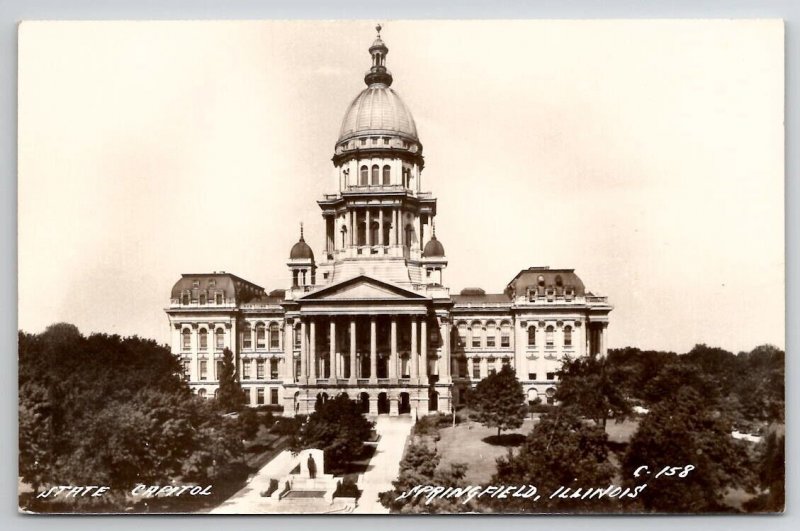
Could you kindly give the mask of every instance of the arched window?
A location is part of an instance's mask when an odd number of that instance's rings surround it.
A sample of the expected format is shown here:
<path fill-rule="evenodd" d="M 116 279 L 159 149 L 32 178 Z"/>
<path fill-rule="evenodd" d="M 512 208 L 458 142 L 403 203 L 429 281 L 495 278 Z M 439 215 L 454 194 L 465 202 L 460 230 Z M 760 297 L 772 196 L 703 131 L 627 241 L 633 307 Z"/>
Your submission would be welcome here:
<path fill-rule="evenodd" d="M 496 326 L 494 322 L 489 322 L 486 326 L 486 347 L 496 347 Z"/>
<path fill-rule="evenodd" d="M 368 179 L 368 168 L 366 165 L 362 165 L 360 169 L 360 179 L 359 184 L 362 185 L 367 185 L 369 184 Z"/>
<path fill-rule="evenodd" d="M 472 326 L 472 341 L 471 346 L 474 348 L 480 348 L 482 345 L 482 327 L 481 323 L 476 321 Z"/>
<path fill-rule="evenodd" d="M 467 339 L 467 327 L 466 323 L 458 323 L 458 347 L 465 347 Z"/>
<path fill-rule="evenodd" d="M 506 322 L 501 324 L 501 342 L 500 346 L 504 348 L 510 347 L 510 339 L 511 333 L 510 324 Z"/>
<path fill-rule="evenodd" d="M 207 331 L 206 329 L 200 329 L 199 334 L 199 349 L 202 350 L 207 350 L 208 346 L 208 342 Z"/>
<path fill-rule="evenodd" d="M 256 348 L 261 349 L 266 348 L 266 327 L 262 324 L 258 324 L 256 328 Z"/>
<path fill-rule="evenodd" d="M 276 323 L 270 323 L 270 348 L 275 349 L 279 348 L 280 344 L 280 338 L 279 325 Z"/>
<path fill-rule="evenodd" d="M 390 166 L 388 165 L 384 165 L 383 168 L 383 185 L 389 185 L 390 183 Z"/>
<path fill-rule="evenodd" d="M 563 334 L 564 334 L 563 338 L 564 346 L 568 347 L 572 346 L 572 327 L 568 325 L 564 327 L 564 329 Z"/>
<path fill-rule="evenodd" d="M 215 332 L 215 345 L 217 350 L 223 350 L 224 348 L 224 330 L 221 328 L 217 328 Z"/>
<path fill-rule="evenodd" d="M 203 293 L 202 292 L 199 296 L 199 304 L 201 305 L 205 305 L 206 303 L 206 295 Z"/>
<path fill-rule="evenodd" d="M 527 333 L 528 331 L 528 346 L 536 346 L 536 327 L 532 327 L 534 326 L 528 328 Z"/>
<path fill-rule="evenodd" d="M 185 350 L 190 350 L 191 348 L 191 333 L 189 329 L 184 329 L 182 332 L 182 349 Z"/>
<path fill-rule="evenodd" d="M 407 168 L 403 168 L 402 173 L 403 186 L 407 188 L 410 186 L 410 170 Z"/>
<path fill-rule="evenodd" d="M 552 325 L 546 327 L 545 334 L 546 347 L 553 347 L 554 345 L 554 329 Z"/>
<path fill-rule="evenodd" d="M 243 328 L 242 335 L 242 347 L 245 349 L 252 349 L 252 330 L 250 324 L 245 324 Z"/>
<path fill-rule="evenodd" d="M 371 184 L 374 185 L 379 185 L 380 183 L 379 166 L 377 165 L 373 165 L 372 167 L 371 178 Z"/>
<path fill-rule="evenodd" d="M 207 393 L 206 389 L 200 389 L 197 394 L 199 398 L 201 398 L 205 399 L 207 394 Z"/>

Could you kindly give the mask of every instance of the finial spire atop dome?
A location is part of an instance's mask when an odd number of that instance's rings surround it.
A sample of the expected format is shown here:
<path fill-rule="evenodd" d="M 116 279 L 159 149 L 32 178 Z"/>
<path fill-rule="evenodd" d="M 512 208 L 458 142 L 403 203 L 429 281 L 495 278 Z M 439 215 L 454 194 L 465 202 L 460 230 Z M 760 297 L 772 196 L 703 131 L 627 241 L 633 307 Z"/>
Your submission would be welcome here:
<path fill-rule="evenodd" d="M 299 241 L 304 242 L 304 231 L 303 224 L 304 223 L 300 222 L 300 237 Z"/>
<path fill-rule="evenodd" d="M 378 33 L 375 40 L 369 49 L 369 51 L 372 56 L 372 66 L 365 76 L 364 81 L 369 86 L 377 84 L 382 84 L 387 86 L 391 86 L 393 79 L 391 74 L 387 69 L 385 65 L 385 60 L 388 53 L 388 49 L 381 38 L 380 33 L 383 28 L 381 24 L 377 24 L 375 28 Z"/>

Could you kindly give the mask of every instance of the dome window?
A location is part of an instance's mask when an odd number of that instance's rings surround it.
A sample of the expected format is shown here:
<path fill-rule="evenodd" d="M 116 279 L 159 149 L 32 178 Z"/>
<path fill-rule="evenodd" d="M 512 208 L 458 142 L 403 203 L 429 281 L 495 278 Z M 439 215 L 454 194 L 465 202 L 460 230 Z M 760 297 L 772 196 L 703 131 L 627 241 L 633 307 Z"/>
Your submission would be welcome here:
<path fill-rule="evenodd" d="M 386 146 L 388 146 L 390 142 L 388 137 L 384 137 L 383 140 L 383 144 Z"/>
<path fill-rule="evenodd" d="M 360 179 L 359 184 L 362 185 L 367 185 L 368 183 L 368 168 L 366 165 L 362 165 L 360 169 Z"/>
<path fill-rule="evenodd" d="M 389 165 L 384 165 L 383 170 L 383 185 L 389 185 L 391 180 L 390 177 L 391 170 Z"/>
<path fill-rule="evenodd" d="M 378 185 L 380 184 L 379 177 L 379 167 L 378 165 L 374 165 L 372 166 L 371 179 L 371 184 L 374 185 Z"/>
<path fill-rule="evenodd" d="M 361 138 L 360 141 L 360 145 L 362 146 L 366 146 L 366 138 Z"/>

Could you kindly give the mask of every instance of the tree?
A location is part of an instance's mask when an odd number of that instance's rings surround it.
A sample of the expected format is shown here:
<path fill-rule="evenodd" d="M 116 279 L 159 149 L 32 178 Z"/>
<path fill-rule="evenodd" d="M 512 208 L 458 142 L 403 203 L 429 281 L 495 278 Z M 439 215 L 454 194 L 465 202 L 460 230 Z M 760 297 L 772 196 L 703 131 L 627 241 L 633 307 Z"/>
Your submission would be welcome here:
<path fill-rule="evenodd" d="M 773 427 L 760 445 L 758 463 L 758 485 L 767 492 L 745 503 L 745 509 L 752 512 L 781 512 L 785 510 L 785 433 Z"/>
<path fill-rule="evenodd" d="M 239 381 L 232 351 L 226 347 L 223 351 L 223 355 L 219 380 L 219 389 L 216 399 L 220 408 L 226 411 L 239 411 L 245 404 L 245 396 Z"/>
<path fill-rule="evenodd" d="M 360 406 L 344 395 L 340 395 L 334 399 L 324 402 L 319 409 L 310 415 L 305 423 L 300 426 L 295 440 L 292 444 L 293 450 L 297 451 L 301 449 L 312 448 L 323 449 L 326 463 L 335 467 L 340 466 L 358 456 L 362 453 L 364 443 L 371 435 L 374 423 L 366 419 L 361 413 Z"/>
<path fill-rule="evenodd" d="M 138 337 L 122 338 L 116 335 L 94 334 L 84 338 L 73 325 L 60 324 L 49 327 L 41 334 L 19 333 L 19 475 L 38 492 L 57 485 L 106 485 L 112 489 L 103 497 L 40 499 L 30 496 L 20 498 L 21 505 L 32 510 L 49 511 L 69 511 L 78 508 L 99 511 L 125 509 L 131 502 L 126 495 L 137 483 L 168 484 L 175 482 L 219 483 L 222 478 L 245 478 L 244 450 L 234 421 L 219 414 L 210 402 L 194 397 L 180 376 L 180 364 L 168 348 Z M 182 498 L 172 498 L 173 503 L 180 504 Z"/>
<path fill-rule="evenodd" d="M 592 419 L 605 430 L 609 414 L 619 422 L 631 414 L 631 406 L 625 396 L 621 385 L 622 380 L 620 371 L 608 363 L 606 358 L 590 357 L 583 357 L 572 360 L 566 358 L 559 372 L 559 383 L 554 396 L 564 407 L 572 408 L 580 415 Z"/>
<path fill-rule="evenodd" d="M 634 478 L 634 472 L 642 466 L 647 466 L 651 473 L 648 487 L 640 496 L 645 510 L 660 512 L 705 512 L 730 510 L 721 503 L 728 488 L 748 487 L 749 465 L 745 443 L 732 439 L 730 422 L 718 411 L 707 404 L 704 397 L 691 386 L 681 386 L 657 403 L 642 421 L 630 442 L 622 461 L 623 476 L 631 482 L 642 480 Z M 677 475 L 654 477 L 664 467 L 685 467 L 687 464 L 694 467 L 684 478 Z"/>
<path fill-rule="evenodd" d="M 506 364 L 499 373 L 490 374 L 479 382 L 474 389 L 468 396 L 468 404 L 476 413 L 478 421 L 488 427 L 496 427 L 498 437 L 502 430 L 516 429 L 522 426 L 527 410 L 524 400 L 525 396 L 521 383 L 517 379 L 513 370 Z"/>
<path fill-rule="evenodd" d="M 591 499 L 550 497 L 560 486 L 608 488 L 616 469 L 608 460 L 607 433 L 597 425 L 590 425 L 578 417 L 573 410 L 558 407 L 555 411 L 543 415 L 517 452 L 497 459 L 497 471 L 492 478 L 491 485 L 535 485 L 542 496 L 537 502 L 522 498 L 511 498 L 491 500 L 489 504 L 501 512 L 545 512 L 566 510 L 577 511 L 590 511 L 609 510 L 609 498 Z"/>
<path fill-rule="evenodd" d="M 444 470 L 439 468 L 440 458 L 437 452 L 424 444 L 411 443 L 407 447 L 403 458 L 400 464 L 398 479 L 392 482 L 393 489 L 379 494 L 380 503 L 395 513 L 417 514 L 422 513 L 451 513 L 472 511 L 476 510 L 476 503 L 470 502 L 465 504 L 462 499 L 452 498 L 434 498 L 428 502 L 427 498 L 423 495 L 397 499 L 404 493 L 410 492 L 414 487 L 433 485 L 444 487 L 465 487 L 463 480 L 467 469 L 466 464 L 456 463 Z"/>

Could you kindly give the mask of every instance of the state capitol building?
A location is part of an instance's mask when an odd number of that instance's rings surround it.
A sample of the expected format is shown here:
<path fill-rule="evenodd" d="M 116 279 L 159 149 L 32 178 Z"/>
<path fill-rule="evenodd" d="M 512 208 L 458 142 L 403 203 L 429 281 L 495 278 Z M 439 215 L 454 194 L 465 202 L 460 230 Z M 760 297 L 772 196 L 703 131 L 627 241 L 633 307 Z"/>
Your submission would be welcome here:
<path fill-rule="evenodd" d="M 181 361 L 188 384 L 199 396 L 215 396 L 224 348 L 233 351 L 240 381 L 251 405 L 281 405 L 285 415 L 312 412 L 319 403 L 344 393 L 371 414 L 447 412 L 464 401 L 464 390 L 505 365 L 513 367 L 530 400 L 552 401 L 557 370 L 565 356 L 604 355 L 610 306 L 606 297 L 592 294 L 572 269 L 533 267 L 517 272 L 502 293 L 487 293 L 474 287 L 453 295 L 445 284 L 447 262 L 445 247 L 434 232 L 438 201 L 422 180 L 424 166 L 423 149 L 412 114 L 392 87 L 393 78 L 386 66 L 387 48 L 379 34 L 369 50 L 373 63 L 363 79 L 367 87 L 348 105 L 334 149 L 332 190 L 317 201 L 325 221 L 325 238 L 308 235 L 315 249 L 306 242 L 303 230 L 287 256 L 293 285 L 271 291 L 231 273 L 183 274 L 173 287 L 167 313 L 170 322 L 172 351 Z"/>

